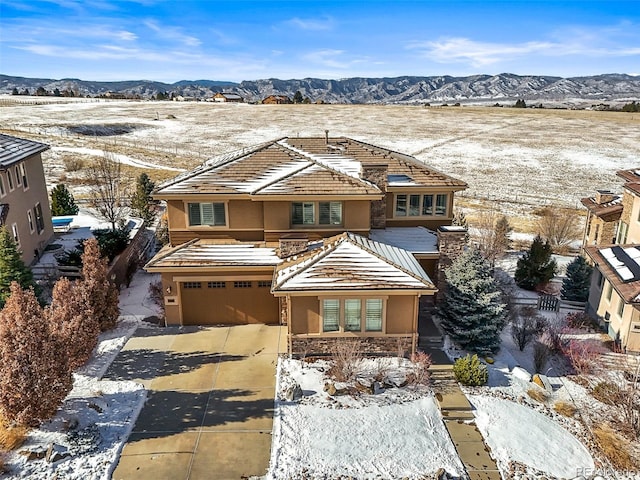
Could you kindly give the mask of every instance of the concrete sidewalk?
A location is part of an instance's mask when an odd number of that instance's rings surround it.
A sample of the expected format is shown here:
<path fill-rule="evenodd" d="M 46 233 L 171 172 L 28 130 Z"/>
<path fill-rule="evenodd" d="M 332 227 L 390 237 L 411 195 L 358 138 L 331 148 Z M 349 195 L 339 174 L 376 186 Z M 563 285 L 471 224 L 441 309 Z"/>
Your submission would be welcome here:
<path fill-rule="evenodd" d="M 127 343 L 108 371 L 106 378 L 137 380 L 149 390 L 148 399 L 121 454 L 120 460 L 112 478 L 116 480 L 143 479 L 238 479 L 265 474 L 269 465 L 277 362 L 278 354 L 286 351 L 286 328 L 277 326 L 247 325 L 228 327 L 197 327 L 140 329 Z"/>

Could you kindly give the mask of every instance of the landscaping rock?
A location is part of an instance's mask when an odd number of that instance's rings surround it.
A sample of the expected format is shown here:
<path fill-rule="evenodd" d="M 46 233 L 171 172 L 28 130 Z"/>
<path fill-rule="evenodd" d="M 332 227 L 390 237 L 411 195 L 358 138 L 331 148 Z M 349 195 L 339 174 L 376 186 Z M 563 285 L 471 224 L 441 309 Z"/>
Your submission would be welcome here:
<path fill-rule="evenodd" d="M 58 461 L 71 456 L 71 454 L 66 447 L 52 443 L 50 443 L 45 456 L 46 461 L 50 463 L 54 463 Z"/>
<path fill-rule="evenodd" d="M 525 369 L 521 367 L 514 367 L 512 371 L 512 375 L 516 378 L 529 382 L 531 379 L 531 374 Z"/>
<path fill-rule="evenodd" d="M 292 383 L 285 388 L 283 396 L 286 401 L 296 401 L 303 397 L 303 392 L 300 386 L 297 382 L 293 381 Z"/>
<path fill-rule="evenodd" d="M 27 461 L 31 461 L 45 458 L 47 451 L 44 447 L 35 447 L 29 450 L 24 450 L 17 452 L 21 455 L 25 456 Z"/>
<path fill-rule="evenodd" d="M 337 394 L 337 390 L 334 384 L 332 383 L 325 383 L 324 390 L 327 394 L 331 396 L 335 396 Z"/>

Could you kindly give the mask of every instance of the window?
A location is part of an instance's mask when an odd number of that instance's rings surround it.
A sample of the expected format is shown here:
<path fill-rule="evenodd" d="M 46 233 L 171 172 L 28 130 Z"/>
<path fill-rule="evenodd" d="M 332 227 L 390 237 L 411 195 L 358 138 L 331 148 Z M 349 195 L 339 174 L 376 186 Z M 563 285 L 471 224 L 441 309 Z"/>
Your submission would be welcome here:
<path fill-rule="evenodd" d="M 433 215 L 433 195 L 424 195 L 423 198 L 423 206 L 422 215 Z"/>
<path fill-rule="evenodd" d="M 396 203 L 395 216 L 406 216 L 407 214 L 407 195 L 401 194 L 403 195 L 397 195 L 396 198 Z"/>
<path fill-rule="evenodd" d="M 252 282 L 250 281 L 234 281 L 234 288 L 251 288 L 252 286 Z"/>
<path fill-rule="evenodd" d="M 22 177 L 22 181 L 24 189 L 28 189 L 28 184 L 25 166 L 24 167 L 24 163 L 22 163 L 21 165 L 20 163 L 20 168 Z"/>
<path fill-rule="evenodd" d="M 44 229 L 44 222 L 42 210 L 40 203 L 37 203 L 33 210 L 34 212 L 36 223 L 38 234 L 40 234 Z"/>
<path fill-rule="evenodd" d="M 438 194 L 436 197 L 436 209 L 435 214 L 438 215 L 446 215 L 448 199 L 448 195 L 446 194 Z"/>
<path fill-rule="evenodd" d="M 209 281 L 211 282 L 207 282 L 207 288 L 215 289 L 224 288 L 226 287 L 226 283 L 222 281 Z"/>
<path fill-rule="evenodd" d="M 5 188 L 4 186 L 4 182 L 2 178 L 2 176 L 0 176 L 0 196 L 5 196 L 6 194 Z"/>
<path fill-rule="evenodd" d="M 31 233 L 35 232 L 34 231 L 34 225 L 33 218 L 31 210 L 27 210 L 27 217 L 30 230 Z"/>
<path fill-rule="evenodd" d="M 16 166 L 15 169 L 15 174 L 16 182 L 18 186 L 21 186 L 21 174 L 18 166 Z"/>
<path fill-rule="evenodd" d="M 620 297 L 619 302 L 617 312 L 618 317 L 622 318 L 624 310 L 625 305 L 623 300 Z"/>
<path fill-rule="evenodd" d="M 598 270 L 596 270 L 598 277 L 598 282 L 597 280 L 598 287 L 602 288 L 604 281 L 604 277 L 600 271 Z"/>
<path fill-rule="evenodd" d="M 291 221 L 292 225 L 342 225 L 342 202 L 292 202 L 292 214 Z"/>
<path fill-rule="evenodd" d="M 258 281 L 258 287 L 261 288 L 270 288 L 272 284 L 272 282 L 271 281 L 267 281 L 261 280 L 262 281 Z"/>
<path fill-rule="evenodd" d="M 15 243 L 19 245 L 20 241 L 18 232 L 18 228 L 16 223 L 13 223 L 12 226 L 12 232 Z"/>
<path fill-rule="evenodd" d="M 340 301 L 336 299 L 326 299 L 322 301 L 323 328 L 323 332 L 333 332 L 339 330 L 340 318 Z"/>
<path fill-rule="evenodd" d="M 7 174 L 9 189 L 12 190 L 14 189 L 13 178 L 12 180 L 11 170 L 9 169 L 7 169 Z"/>
<path fill-rule="evenodd" d="M 322 225 L 342 225 L 342 202 L 319 202 L 319 223 Z"/>
<path fill-rule="evenodd" d="M 607 301 L 611 301 L 612 295 L 612 290 L 613 292 L 612 285 L 610 284 L 608 284 L 607 287 L 606 297 Z"/>
<path fill-rule="evenodd" d="M 626 243 L 628 226 L 625 222 L 621 221 L 620 221 L 618 229 L 618 233 L 615 244 L 616 243 L 618 244 L 622 244 Z"/>
<path fill-rule="evenodd" d="M 593 244 L 597 244 L 598 243 L 599 229 L 600 225 L 598 224 L 597 223 L 595 230 L 594 238 L 593 243 Z"/>
<path fill-rule="evenodd" d="M 382 330 L 383 303 L 382 299 L 366 299 L 365 310 L 365 330 L 370 331 L 381 332 Z"/>
<path fill-rule="evenodd" d="M 344 299 L 344 327 L 345 331 L 361 331 L 361 299 Z"/>
<path fill-rule="evenodd" d="M 186 289 L 200 289 L 201 287 L 201 282 L 183 282 L 183 287 Z"/>
<path fill-rule="evenodd" d="M 396 199 L 395 217 L 404 217 L 409 216 L 413 217 L 424 216 L 441 215 L 446 215 L 448 202 L 448 194 L 439 194 L 435 195 L 435 212 L 434 209 L 434 194 L 428 194 L 422 195 L 418 194 L 397 194 Z"/>
<path fill-rule="evenodd" d="M 214 203 L 188 203 L 189 225 L 192 226 L 225 226 L 226 224 L 225 204 L 221 202 Z"/>
<path fill-rule="evenodd" d="M 382 332 L 383 328 L 383 316 L 384 306 L 383 299 L 375 298 L 367 299 L 323 299 L 321 304 L 323 323 L 323 332 L 335 332 L 339 331 L 350 332 Z"/>

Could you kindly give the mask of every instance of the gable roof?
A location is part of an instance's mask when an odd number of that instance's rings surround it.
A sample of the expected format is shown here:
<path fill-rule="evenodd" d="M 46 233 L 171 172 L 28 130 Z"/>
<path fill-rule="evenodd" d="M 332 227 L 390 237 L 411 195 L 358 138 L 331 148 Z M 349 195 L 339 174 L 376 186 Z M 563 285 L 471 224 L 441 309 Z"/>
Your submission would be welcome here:
<path fill-rule="evenodd" d="M 313 155 L 289 145 L 286 140 L 282 139 L 261 144 L 251 149 L 245 149 L 216 157 L 197 168 L 162 184 L 157 188 L 154 195 L 159 198 L 174 195 L 205 194 L 244 194 L 253 196 L 262 195 L 372 195 L 379 197 L 382 193 L 378 187 L 360 177 L 353 158 L 344 157 L 327 159 L 320 155 Z"/>
<path fill-rule="evenodd" d="M 15 163 L 34 155 L 50 149 L 49 145 L 25 139 L 15 137 L 3 134 L 0 134 L 0 168 L 4 169 Z"/>
<path fill-rule="evenodd" d="M 300 291 L 379 290 L 436 290 L 436 288 L 413 255 L 406 250 L 374 241 L 356 234 L 348 232 L 326 239 L 320 247 L 305 253 L 286 260 L 277 267 L 274 276 L 273 292 Z"/>

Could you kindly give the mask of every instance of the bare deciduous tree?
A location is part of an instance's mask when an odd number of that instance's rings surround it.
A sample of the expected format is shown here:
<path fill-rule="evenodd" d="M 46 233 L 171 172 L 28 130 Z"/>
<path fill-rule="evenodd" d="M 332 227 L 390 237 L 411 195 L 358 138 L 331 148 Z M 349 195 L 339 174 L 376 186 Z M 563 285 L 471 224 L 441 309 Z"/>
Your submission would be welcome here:
<path fill-rule="evenodd" d="M 572 242 L 580 239 L 582 232 L 580 225 L 580 217 L 575 211 L 550 208 L 545 208 L 535 212 L 539 217 L 537 224 L 541 236 L 549 242 L 553 249 L 559 253 L 565 253 Z"/>
<path fill-rule="evenodd" d="M 496 260 L 502 257 L 510 245 L 510 235 L 512 228 L 506 216 L 497 214 L 499 213 L 495 209 L 481 212 L 475 223 L 474 238 L 473 238 L 484 258 L 494 267 Z"/>
<path fill-rule="evenodd" d="M 113 153 L 105 151 L 102 157 L 99 157 L 96 162 L 89 167 L 87 173 L 87 180 L 90 186 L 91 204 L 107 221 L 111 223 L 113 231 L 116 229 L 116 225 L 125 215 L 127 207 L 127 196 L 121 170 L 121 162 Z"/>

